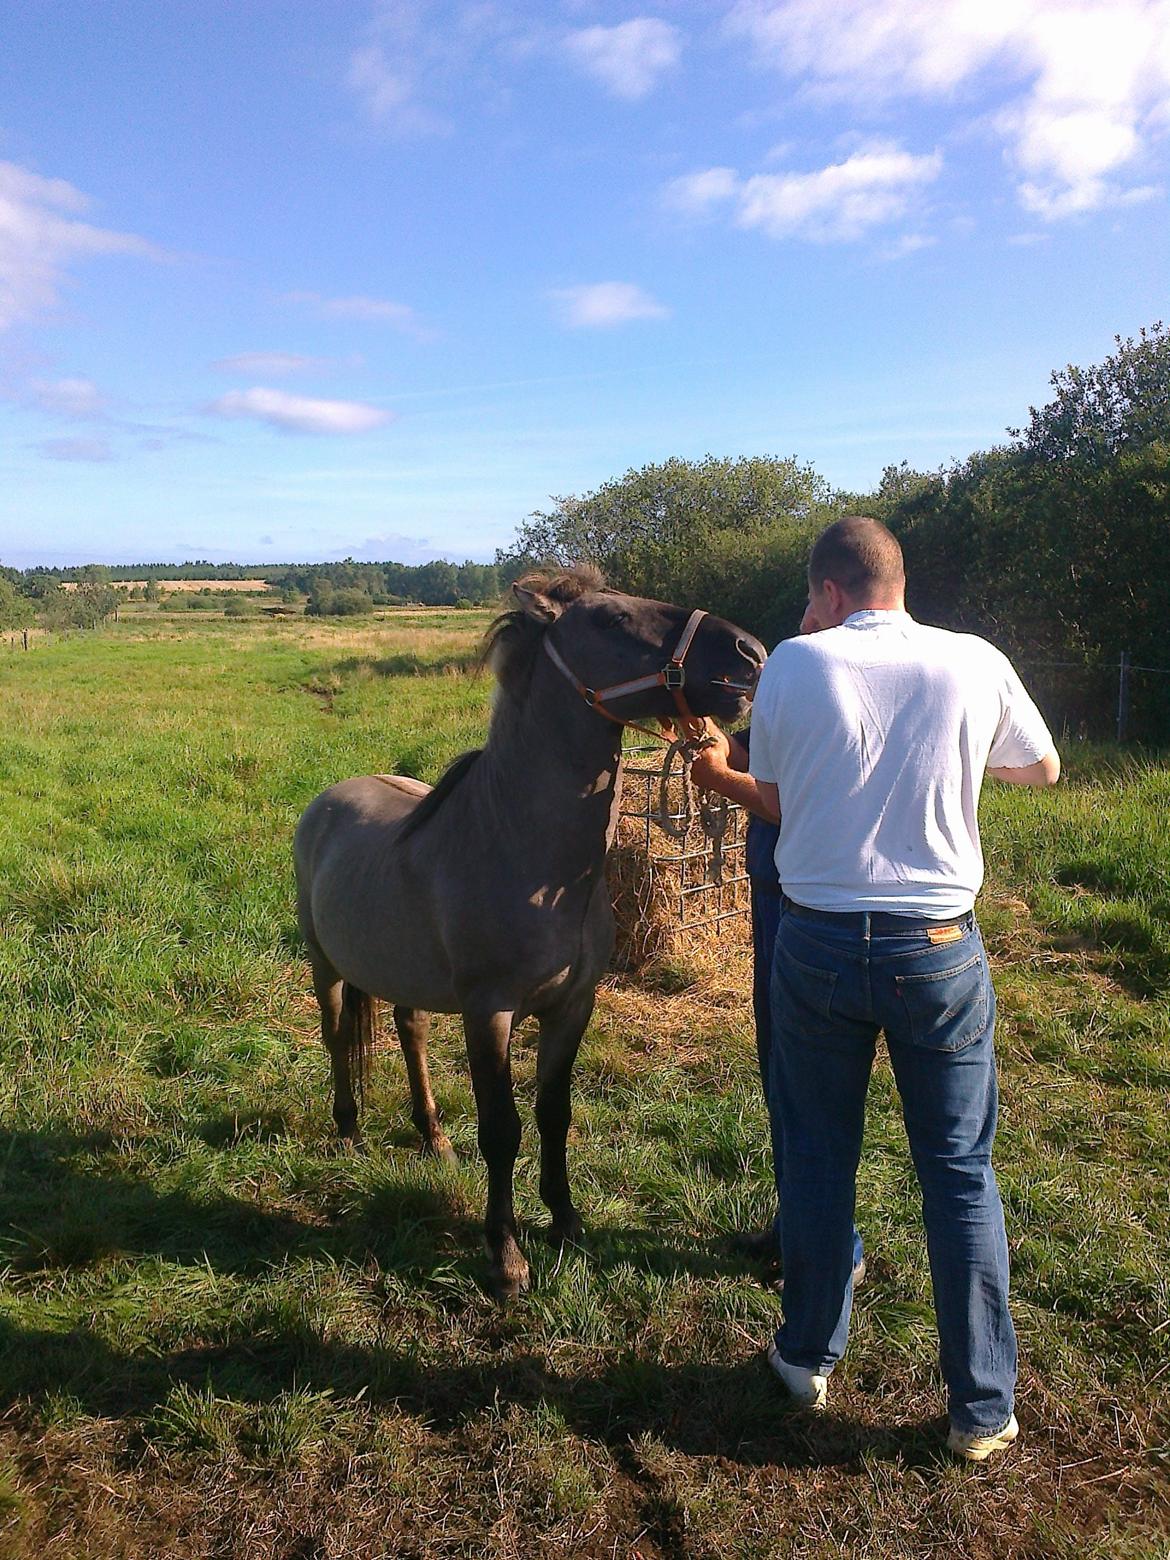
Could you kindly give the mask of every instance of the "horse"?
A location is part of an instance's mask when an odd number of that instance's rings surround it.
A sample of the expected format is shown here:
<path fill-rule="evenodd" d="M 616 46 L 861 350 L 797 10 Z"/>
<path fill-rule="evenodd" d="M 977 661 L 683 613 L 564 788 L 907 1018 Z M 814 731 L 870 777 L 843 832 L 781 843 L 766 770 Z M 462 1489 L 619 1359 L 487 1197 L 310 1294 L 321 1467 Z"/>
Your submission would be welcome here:
<path fill-rule="evenodd" d="M 359 1147 L 358 1106 L 375 1036 L 376 998 L 391 1004 L 409 1078 L 413 1117 L 424 1153 L 454 1161 L 432 1094 L 425 1047 L 430 1012 L 461 1013 L 478 1118 L 478 1144 L 489 1174 L 484 1231 L 491 1289 L 502 1303 L 527 1290 L 530 1272 L 517 1240 L 512 1175 L 522 1132 L 511 1085 L 510 1042 L 516 1024 L 531 1014 L 539 1020 L 536 1115 L 540 1137 L 540 1196 L 550 1212 L 553 1241 L 578 1241 L 584 1230 L 571 1196 L 566 1161 L 571 1072 L 615 938 L 603 864 L 620 808 L 622 728 L 640 720 L 685 721 L 696 731 L 706 715 L 733 722 L 745 713 L 766 655 L 760 641 L 725 619 L 608 589 L 598 571 L 580 567 L 557 574 L 529 574 L 512 587 L 513 605 L 493 622 L 483 652 L 497 679 L 486 745 L 457 759 L 432 789 L 408 776 L 372 775 L 337 783 L 312 800 L 300 819 L 294 842 L 299 924 L 307 947 L 334 1087 L 333 1117 L 341 1141 Z"/>

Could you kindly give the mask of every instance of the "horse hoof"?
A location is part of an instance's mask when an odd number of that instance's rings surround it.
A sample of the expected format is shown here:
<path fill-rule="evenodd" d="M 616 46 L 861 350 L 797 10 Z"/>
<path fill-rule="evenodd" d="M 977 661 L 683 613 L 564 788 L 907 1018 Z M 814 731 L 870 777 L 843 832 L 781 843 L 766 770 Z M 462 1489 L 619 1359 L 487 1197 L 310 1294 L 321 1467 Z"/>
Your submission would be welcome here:
<path fill-rule="evenodd" d="M 340 1155 L 366 1155 L 368 1151 L 360 1132 L 356 1130 L 350 1133 L 339 1133 L 333 1144 L 333 1151 Z"/>
<path fill-rule="evenodd" d="M 460 1160 L 449 1140 L 445 1136 L 437 1139 L 423 1141 L 420 1151 L 424 1157 L 434 1159 L 448 1167 L 456 1167 L 460 1164 Z"/>
<path fill-rule="evenodd" d="M 523 1274 L 502 1272 L 494 1269 L 489 1278 L 491 1293 L 499 1306 L 506 1307 L 514 1303 L 530 1289 L 530 1279 L 526 1268 Z"/>
<path fill-rule="evenodd" d="M 489 1287 L 499 1305 L 507 1305 L 528 1291 L 530 1279 L 529 1267 L 514 1237 L 508 1233 L 498 1244 L 491 1241 L 485 1242 L 490 1262 L 489 1273 Z"/>
<path fill-rule="evenodd" d="M 583 1245 L 585 1234 L 584 1225 L 579 1215 L 574 1210 L 567 1218 L 553 1221 L 546 1230 L 546 1238 L 553 1246 L 576 1245 Z"/>

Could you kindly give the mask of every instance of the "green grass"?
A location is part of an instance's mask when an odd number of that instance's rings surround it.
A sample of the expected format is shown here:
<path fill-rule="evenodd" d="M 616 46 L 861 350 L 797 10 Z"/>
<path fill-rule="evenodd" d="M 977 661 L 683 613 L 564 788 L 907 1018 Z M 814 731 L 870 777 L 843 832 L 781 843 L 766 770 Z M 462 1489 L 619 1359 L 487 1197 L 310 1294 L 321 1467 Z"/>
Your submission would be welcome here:
<path fill-rule="evenodd" d="M 400 614 L 360 624 L 135 615 L 112 629 L 0 657 L 0 1556 L 609 1554 L 821 1557 L 1166 1555 L 1170 1461 L 1170 1136 L 1165 1119 L 1170 1066 L 1170 766 L 1153 755 L 1071 753 L 1063 786 L 1043 797 L 989 786 L 983 812 L 990 878 L 981 918 L 996 962 L 1003 1103 L 998 1162 L 1008 1213 L 1022 1359 L 1020 1445 L 989 1470 L 954 1467 L 943 1455 L 930 1292 L 914 1183 L 888 1067 L 875 1071 L 858 1205 L 872 1266 L 826 1417 L 790 1413 L 759 1359 L 780 1303 L 726 1248 L 725 1232 L 763 1220 L 772 1198 L 742 942 L 711 964 L 678 960 L 654 983 L 605 988 L 577 1072 L 570 1172 L 590 1230 L 587 1249 L 556 1252 L 538 1239 L 533 1036 L 521 1033 L 514 1062 L 525 1134 L 516 1180 L 534 1291 L 507 1313 L 487 1299 L 478 1233 L 484 1182 L 457 1026 L 437 1022 L 435 1088 L 462 1166 L 445 1170 L 417 1157 L 399 1056 L 381 1055 L 366 1109 L 367 1157 L 334 1150 L 326 1065 L 292 912 L 289 841 L 298 812 L 318 789 L 352 772 L 403 771 L 430 779 L 483 732 L 491 686 L 471 669 L 486 613 Z"/>

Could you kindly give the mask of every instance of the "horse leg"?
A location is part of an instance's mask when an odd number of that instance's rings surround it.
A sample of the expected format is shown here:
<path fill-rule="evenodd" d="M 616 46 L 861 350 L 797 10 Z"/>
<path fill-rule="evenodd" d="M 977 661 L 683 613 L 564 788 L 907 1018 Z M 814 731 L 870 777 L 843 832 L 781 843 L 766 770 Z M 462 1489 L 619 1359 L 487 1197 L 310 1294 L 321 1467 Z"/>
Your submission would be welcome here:
<path fill-rule="evenodd" d="M 440 1159 L 450 1165 L 458 1164 L 458 1159 L 448 1138 L 441 1126 L 431 1086 L 427 1056 L 428 1014 L 423 1010 L 394 1006 L 393 1016 L 406 1064 L 412 1098 L 412 1119 L 421 1137 L 422 1152 Z"/>
<path fill-rule="evenodd" d="M 567 1172 L 566 1143 L 571 1117 L 570 1084 L 572 1069 L 594 1005 L 595 992 L 591 987 L 585 996 L 541 1017 L 537 1073 L 536 1115 L 539 1129 L 541 1162 L 540 1197 L 553 1215 L 548 1237 L 556 1243 L 579 1241 L 584 1235 L 582 1221 L 572 1201 Z"/>
<path fill-rule="evenodd" d="M 488 1170 L 488 1193 L 484 1232 L 490 1263 L 490 1282 L 497 1299 L 504 1303 L 528 1289 L 529 1269 L 518 1245 L 513 1202 L 513 1170 L 520 1143 L 520 1121 L 514 1101 L 510 1061 L 511 1012 L 464 1013 L 464 1026 L 478 1118 L 478 1143 Z"/>
<path fill-rule="evenodd" d="M 340 1140 L 360 1148 L 361 1137 L 357 1122 L 357 1104 L 353 1088 L 352 1065 L 355 1038 L 353 1013 L 344 999 L 344 981 L 319 951 L 311 948 L 310 953 L 315 994 L 320 1007 L 322 1038 L 330 1058 L 334 1090 L 333 1116 Z"/>

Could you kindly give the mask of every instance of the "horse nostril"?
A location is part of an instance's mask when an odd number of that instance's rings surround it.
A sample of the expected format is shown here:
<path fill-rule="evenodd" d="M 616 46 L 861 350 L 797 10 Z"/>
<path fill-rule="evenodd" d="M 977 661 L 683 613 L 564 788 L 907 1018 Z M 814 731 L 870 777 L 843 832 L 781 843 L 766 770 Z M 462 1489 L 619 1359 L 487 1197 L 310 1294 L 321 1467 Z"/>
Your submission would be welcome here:
<path fill-rule="evenodd" d="M 758 645 L 741 637 L 736 638 L 736 649 L 741 655 L 758 669 L 763 667 L 765 657 Z"/>

